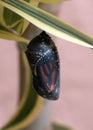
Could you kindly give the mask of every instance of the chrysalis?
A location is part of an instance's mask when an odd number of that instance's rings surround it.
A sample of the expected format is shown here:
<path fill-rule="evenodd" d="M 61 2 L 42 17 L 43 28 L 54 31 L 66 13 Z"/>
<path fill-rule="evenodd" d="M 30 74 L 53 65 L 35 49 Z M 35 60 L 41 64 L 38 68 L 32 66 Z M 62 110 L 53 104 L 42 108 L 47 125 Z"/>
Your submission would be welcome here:
<path fill-rule="evenodd" d="M 60 73 L 59 58 L 58 54 L 57 49 L 53 41 L 46 32 L 43 31 L 41 34 L 36 37 L 30 42 L 26 51 L 26 55 L 30 65 L 32 71 L 33 77 L 33 81 L 34 87 L 38 94 L 41 96 L 50 100 L 54 100 L 58 99 L 59 95 L 59 83 Z"/>

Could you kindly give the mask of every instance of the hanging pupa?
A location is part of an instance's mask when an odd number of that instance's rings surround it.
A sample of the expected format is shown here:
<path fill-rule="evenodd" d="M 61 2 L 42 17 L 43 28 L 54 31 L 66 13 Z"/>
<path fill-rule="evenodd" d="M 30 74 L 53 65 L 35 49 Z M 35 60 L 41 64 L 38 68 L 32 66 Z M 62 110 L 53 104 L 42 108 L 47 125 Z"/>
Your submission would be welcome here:
<path fill-rule="evenodd" d="M 41 96 L 50 100 L 54 100 L 58 99 L 59 95 L 60 79 L 60 71 L 59 58 L 58 54 L 57 49 L 53 41 L 45 31 L 42 32 L 42 33 L 37 36 L 33 39 L 31 41 L 28 46 L 26 51 L 26 55 L 32 71 L 33 77 L 33 81 L 34 87 L 38 94 Z"/>

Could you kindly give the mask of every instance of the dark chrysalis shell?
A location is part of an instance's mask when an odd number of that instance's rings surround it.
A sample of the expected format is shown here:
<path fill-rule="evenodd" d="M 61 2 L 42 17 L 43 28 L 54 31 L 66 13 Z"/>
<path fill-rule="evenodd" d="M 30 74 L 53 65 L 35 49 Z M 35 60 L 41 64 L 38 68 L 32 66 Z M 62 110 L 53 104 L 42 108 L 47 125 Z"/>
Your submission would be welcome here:
<path fill-rule="evenodd" d="M 59 58 L 58 53 L 53 41 L 51 39 L 44 31 L 42 33 L 33 39 L 32 40 L 28 46 L 26 53 L 26 55 L 28 59 L 30 66 L 32 70 L 33 78 L 34 87 L 38 94 L 43 97 L 51 100 L 55 100 L 58 99 L 59 95 Z"/>

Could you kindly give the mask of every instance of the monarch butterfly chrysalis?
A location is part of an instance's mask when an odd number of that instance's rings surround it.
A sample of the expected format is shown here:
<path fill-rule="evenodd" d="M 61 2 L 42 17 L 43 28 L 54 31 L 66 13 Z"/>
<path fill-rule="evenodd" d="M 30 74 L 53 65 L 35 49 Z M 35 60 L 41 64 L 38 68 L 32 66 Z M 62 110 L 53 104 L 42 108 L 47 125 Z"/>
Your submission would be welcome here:
<path fill-rule="evenodd" d="M 29 44 L 26 51 L 26 55 L 32 71 L 33 77 L 33 81 L 34 87 L 38 94 L 41 96 L 50 100 L 54 100 L 58 99 L 59 95 L 59 79 L 60 73 L 59 58 L 58 54 L 57 49 L 53 41 L 46 32 L 42 31 L 44 32 L 41 33 L 33 39 L 32 40 Z"/>

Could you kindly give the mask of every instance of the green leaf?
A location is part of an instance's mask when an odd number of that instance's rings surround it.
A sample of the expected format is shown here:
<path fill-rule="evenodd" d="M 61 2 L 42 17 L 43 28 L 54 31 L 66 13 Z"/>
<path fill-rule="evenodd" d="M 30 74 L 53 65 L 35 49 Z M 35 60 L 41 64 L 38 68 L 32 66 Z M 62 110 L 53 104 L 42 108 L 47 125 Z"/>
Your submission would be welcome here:
<path fill-rule="evenodd" d="M 70 41 L 74 43 L 76 43 L 80 45 L 88 47 L 93 48 L 93 37 L 90 36 L 82 32 L 68 24 L 63 21 L 62 21 L 56 17 L 37 7 L 30 5 L 26 2 L 17 0 L 16 1 L 12 0 L 1 0 L 0 3 L 2 5 L 15 12 L 26 19 L 27 20 L 43 30 L 44 30 L 60 38 L 62 38 L 66 40 Z"/>
<path fill-rule="evenodd" d="M 18 41 L 22 42 L 27 45 L 27 43 L 30 41 L 22 37 L 9 32 L 8 31 L 0 30 L 0 38 L 10 40 Z"/>
<path fill-rule="evenodd" d="M 16 21 L 20 21 L 22 18 L 22 17 L 16 14 L 10 10 L 6 8 L 4 8 L 4 12 L 3 15 L 7 26 L 11 25 L 12 27 L 13 23 L 14 25 Z M 9 15 L 9 19 L 8 17 Z"/>
<path fill-rule="evenodd" d="M 54 3 L 63 2 L 65 0 L 38 0 L 42 3 L 53 4 Z"/>
<path fill-rule="evenodd" d="M 0 12 L 1 18 L 2 18 L 0 22 L 1 22 L 1 24 L 10 30 L 14 30 L 17 34 L 22 34 L 25 30 L 27 27 L 29 23 L 30 22 L 28 22 L 23 18 L 17 14 L 10 10 L 6 8 L 5 9 L 4 7 L 2 12 Z M 3 17 L 2 15 L 3 13 Z"/>
<path fill-rule="evenodd" d="M 52 130 L 74 130 L 69 127 L 62 125 L 57 124 L 59 123 L 53 123 L 52 126 Z"/>
<path fill-rule="evenodd" d="M 27 27 L 28 27 L 29 23 L 29 22 L 22 17 L 17 14 L 14 12 L 5 7 L 0 6 L 0 24 L 9 29 L 9 30 L 13 30 L 14 31 L 18 34 L 23 34 Z M 23 0 L 27 2 L 28 2 L 33 5 L 37 6 L 39 2 L 38 1 L 30 0 Z"/>

